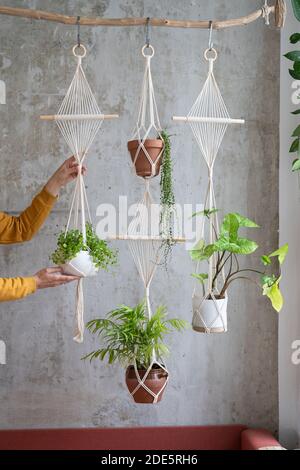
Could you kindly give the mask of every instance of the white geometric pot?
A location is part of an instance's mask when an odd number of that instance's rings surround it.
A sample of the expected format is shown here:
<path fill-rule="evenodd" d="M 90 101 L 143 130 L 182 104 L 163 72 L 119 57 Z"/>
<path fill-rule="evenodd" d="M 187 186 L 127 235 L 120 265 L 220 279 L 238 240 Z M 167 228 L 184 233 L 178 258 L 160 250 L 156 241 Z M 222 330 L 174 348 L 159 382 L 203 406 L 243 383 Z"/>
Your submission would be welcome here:
<path fill-rule="evenodd" d="M 227 306 L 228 300 L 227 296 L 222 299 L 205 299 L 204 298 L 196 294 L 193 297 L 193 318 L 192 325 L 194 330 L 198 332 L 209 333 L 221 333 L 227 331 Z"/>
<path fill-rule="evenodd" d="M 61 266 L 65 274 L 73 275 L 83 277 L 88 277 L 95 276 L 99 270 L 95 265 L 91 256 L 88 251 L 80 251 L 73 259 L 66 263 Z"/>

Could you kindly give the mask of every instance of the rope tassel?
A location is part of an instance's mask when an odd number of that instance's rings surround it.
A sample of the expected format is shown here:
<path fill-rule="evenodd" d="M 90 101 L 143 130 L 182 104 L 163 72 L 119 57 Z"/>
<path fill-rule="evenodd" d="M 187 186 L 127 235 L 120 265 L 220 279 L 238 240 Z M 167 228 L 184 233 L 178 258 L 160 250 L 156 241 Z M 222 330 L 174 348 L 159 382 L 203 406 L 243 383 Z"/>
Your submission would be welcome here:
<path fill-rule="evenodd" d="M 78 282 L 76 292 L 76 314 L 75 319 L 76 323 L 75 330 L 75 336 L 73 337 L 74 341 L 78 343 L 82 343 L 83 341 L 84 327 L 84 304 L 83 283 L 83 278 L 81 278 Z"/>

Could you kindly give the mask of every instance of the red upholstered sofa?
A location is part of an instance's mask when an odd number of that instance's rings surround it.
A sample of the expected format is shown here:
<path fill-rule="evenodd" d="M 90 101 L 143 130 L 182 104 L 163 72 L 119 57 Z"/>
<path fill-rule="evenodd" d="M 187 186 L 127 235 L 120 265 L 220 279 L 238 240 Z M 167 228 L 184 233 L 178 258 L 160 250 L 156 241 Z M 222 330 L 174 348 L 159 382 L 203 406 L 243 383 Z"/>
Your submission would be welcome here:
<path fill-rule="evenodd" d="M 257 450 L 264 447 L 276 447 L 280 445 L 269 431 L 257 429 L 249 429 L 241 425 L 226 425 L 222 426 L 200 426 L 178 427 L 112 428 L 51 429 L 0 430 L 0 450 Z"/>

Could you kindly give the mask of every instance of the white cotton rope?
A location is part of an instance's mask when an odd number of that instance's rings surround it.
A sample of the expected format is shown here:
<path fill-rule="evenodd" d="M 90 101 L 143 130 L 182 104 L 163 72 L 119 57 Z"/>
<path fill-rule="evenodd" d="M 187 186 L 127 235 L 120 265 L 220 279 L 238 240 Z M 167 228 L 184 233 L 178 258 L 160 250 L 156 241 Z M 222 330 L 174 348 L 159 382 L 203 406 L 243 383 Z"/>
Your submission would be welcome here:
<path fill-rule="evenodd" d="M 231 119 L 220 91 L 214 75 L 214 63 L 217 58 L 217 52 L 214 48 L 210 48 L 205 51 L 204 56 L 209 65 L 208 75 L 201 91 L 190 111 L 186 117 L 173 116 L 173 120 L 180 121 L 185 121 L 189 123 L 200 149 L 208 170 L 208 185 L 205 197 L 204 206 L 204 210 L 212 210 L 217 208 L 213 180 L 213 174 L 216 158 L 228 125 L 233 124 L 243 124 L 245 120 L 239 119 Z M 216 321 L 220 318 L 225 331 L 225 325 L 222 313 L 219 308 L 216 297 L 219 294 L 218 283 L 213 286 L 213 281 L 217 260 L 216 252 L 208 261 L 208 278 L 205 284 L 204 295 L 198 291 L 202 287 L 198 281 L 195 285 L 193 299 L 202 299 L 196 308 L 194 308 L 193 317 L 193 323 L 198 316 L 206 332 L 210 333 Z M 206 217 L 204 215 L 201 227 L 201 239 L 209 239 L 209 244 L 213 244 L 216 240 L 219 234 L 219 225 L 217 213 L 210 214 L 208 229 L 208 237 L 205 236 L 205 221 Z M 209 298 L 214 302 L 216 316 L 208 325 L 201 314 L 201 309 L 203 302 Z M 200 264 L 198 261 L 196 271 L 199 272 Z M 225 273 L 223 268 L 222 273 L 222 277 L 225 281 Z"/>
<path fill-rule="evenodd" d="M 86 156 L 105 117 L 101 112 L 87 80 L 82 65 L 82 59 L 86 53 L 85 47 L 81 45 L 82 55 L 76 54 L 76 45 L 73 49 L 73 53 L 77 60 L 77 66 L 73 79 L 58 111 L 54 118 L 59 128 L 78 164 L 78 174 L 72 199 L 67 223 L 65 231 L 66 234 L 71 225 L 76 229 L 81 230 L 84 243 L 86 243 L 86 210 L 89 222 L 91 222 L 91 216 L 89 208 L 82 170 L 82 165 Z M 84 329 L 84 308 L 83 277 L 78 282 L 76 292 L 75 334 L 73 340 L 82 344 Z"/>
<path fill-rule="evenodd" d="M 142 49 L 142 54 L 145 59 L 145 67 L 143 80 L 137 121 L 133 133 L 132 140 L 138 139 L 139 145 L 136 152 L 135 157 L 132 163 L 134 167 L 141 150 L 146 157 L 151 167 L 151 177 L 156 176 L 156 166 L 160 160 L 164 150 L 164 146 L 155 162 L 153 162 L 149 154 L 145 145 L 146 139 L 160 139 L 163 141 L 161 133 L 162 132 L 155 95 L 151 70 L 151 60 L 154 55 L 154 50 L 153 46 L 149 44 L 144 46 Z M 150 54 L 146 54 L 146 49 L 150 49 Z"/>
<path fill-rule="evenodd" d="M 129 248 L 135 264 L 143 283 L 145 291 L 145 299 L 148 318 L 151 319 L 152 313 L 150 295 L 150 286 L 157 268 L 161 261 L 162 257 L 161 245 L 162 241 L 162 237 L 153 237 L 151 229 L 152 225 L 151 216 L 151 206 L 153 203 L 149 188 L 149 180 L 145 180 L 146 189 L 142 200 L 137 204 L 136 213 L 128 228 L 128 239 Z M 169 373 L 165 366 L 158 361 L 153 348 L 152 361 L 143 377 L 141 379 L 135 362 L 134 367 L 136 378 L 138 382 L 137 386 L 131 393 L 132 397 L 142 387 L 153 399 L 153 403 L 157 403 L 160 396 L 166 386 L 169 379 Z M 167 374 L 166 380 L 160 390 L 155 394 L 145 383 L 152 369 L 155 365 L 164 370 Z"/>

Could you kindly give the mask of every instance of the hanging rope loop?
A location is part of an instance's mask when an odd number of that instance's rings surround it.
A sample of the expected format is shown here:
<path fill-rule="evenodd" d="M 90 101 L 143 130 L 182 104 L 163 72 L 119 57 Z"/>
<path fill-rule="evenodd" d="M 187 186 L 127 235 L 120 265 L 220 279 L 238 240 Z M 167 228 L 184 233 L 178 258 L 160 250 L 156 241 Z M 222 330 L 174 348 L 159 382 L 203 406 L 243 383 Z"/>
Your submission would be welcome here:
<path fill-rule="evenodd" d="M 270 24 L 270 17 L 271 9 L 269 5 L 268 4 L 268 0 L 265 0 L 263 5 L 262 8 L 263 17 L 265 21 L 265 25 L 269 26 Z"/>
<path fill-rule="evenodd" d="M 81 43 L 79 47 L 77 43 L 72 49 L 73 53 L 74 56 L 81 59 L 85 57 L 87 52 L 87 51 L 84 45 L 82 44 Z M 82 51 L 80 54 L 79 51 Z"/>
<path fill-rule="evenodd" d="M 149 58 L 151 59 L 154 55 L 155 51 L 153 46 L 150 43 L 149 45 L 145 44 L 142 49 L 142 54 L 145 58 Z M 149 50 L 150 52 L 148 55 L 146 52 L 146 50 Z"/>

